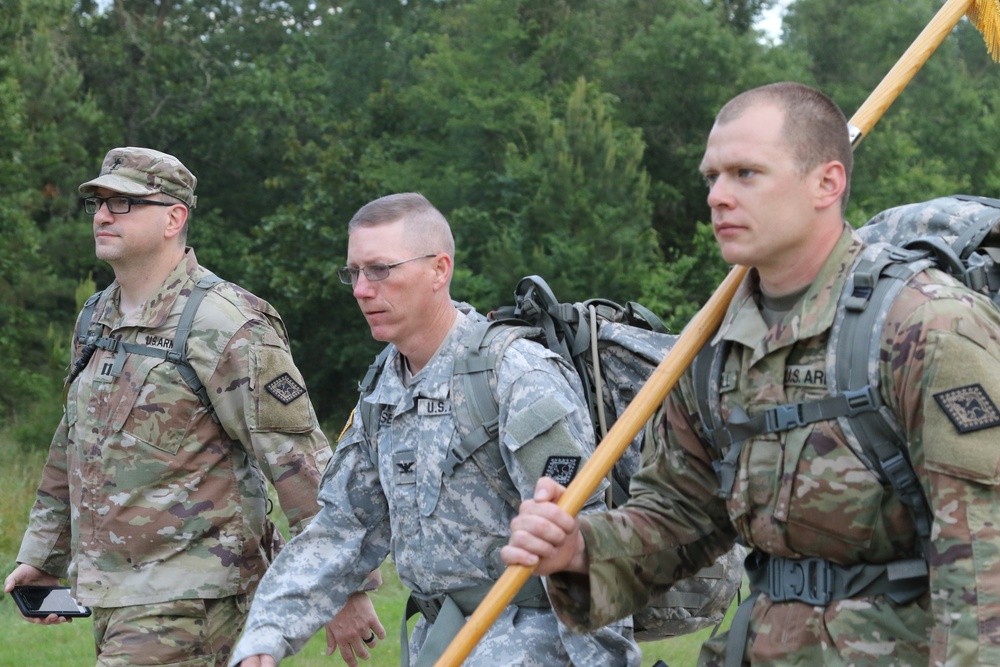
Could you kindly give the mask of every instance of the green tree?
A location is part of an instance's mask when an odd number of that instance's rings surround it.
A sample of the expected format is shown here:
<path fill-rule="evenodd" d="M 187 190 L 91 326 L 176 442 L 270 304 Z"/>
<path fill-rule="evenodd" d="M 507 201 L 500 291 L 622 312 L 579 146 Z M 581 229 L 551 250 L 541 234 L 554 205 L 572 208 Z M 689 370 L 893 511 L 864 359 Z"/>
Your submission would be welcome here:
<path fill-rule="evenodd" d="M 75 190 L 65 187 L 79 173 L 72 164 L 82 162 L 86 154 L 79 142 L 101 118 L 92 102 L 79 94 L 81 80 L 61 30 L 72 3 L 26 0 L 4 4 L 0 13 L 0 109 L 6 121 L 0 129 L 0 143 L 6 158 L 0 166 L 0 178 L 5 196 L 0 204 L 0 339 L 0 354 L 8 361 L 0 391 L 0 424 L 16 428 L 19 440 L 45 445 L 58 420 L 60 383 L 68 358 L 68 345 L 74 314 L 74 282 L 59 271 L 64 264 L 81 265 L 78 242 L 93 243 L 89 225 L 81 225 L 77 214 Z"/>

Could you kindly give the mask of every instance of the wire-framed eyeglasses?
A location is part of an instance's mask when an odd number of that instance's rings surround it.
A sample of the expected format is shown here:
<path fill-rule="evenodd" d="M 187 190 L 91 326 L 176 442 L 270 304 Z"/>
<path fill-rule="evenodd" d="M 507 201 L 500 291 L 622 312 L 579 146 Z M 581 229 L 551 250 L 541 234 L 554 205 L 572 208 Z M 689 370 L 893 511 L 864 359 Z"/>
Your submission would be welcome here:
<path fill-rule="evenodd" d="M 94 215 L 100 208 L 102 204 L 106 204 L 109 212 L 113 214 L 125 214 L 129 213 L 133 205 L 147 205 L 174 206 L 176 203 L 144 199 L 120 195 L 106 197 L 99 197 L 95 196 L 82 199 L 84 209 L 87 214 Z"/>
<path fill-rule="evenodd" d="M 414 257 L 397 262 L 388 264 L 384 263 L 373 263 L 362 267 L 356 268 L 345 266 L 337 269 L 337 274 L 341 282 L 346 285 L 353 285 L 357 283 L 359 275 L 363 273 L 367 280 L 372 281 L 380 281 L 388 278 L 391 269 L 403 264 L 416 260 L 436 257 L 437 253 L 432 253 Z"/>

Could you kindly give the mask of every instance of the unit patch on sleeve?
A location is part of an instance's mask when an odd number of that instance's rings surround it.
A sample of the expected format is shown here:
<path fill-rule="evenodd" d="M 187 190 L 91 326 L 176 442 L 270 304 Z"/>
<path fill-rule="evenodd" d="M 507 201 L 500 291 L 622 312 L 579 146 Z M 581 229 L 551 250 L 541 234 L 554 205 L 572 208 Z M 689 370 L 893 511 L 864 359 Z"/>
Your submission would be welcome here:
<path fill-rule="evenodd" d="M 964 433 L 994 427 L 1000 425 L 1000 412 L 986 392 L 982 385 L 978 383 L 945 391 L 934 395 L 936 401 L 959 432 Z"/>
<path fill-rule="evenodd" d="M 542 475 L 550 477 L 563 486 L 568 486 L 577 473 L 582 458 L 578 456 L 550 456 L 546 462 Z"/>
<path fill-rule="evenodd" d="M 287 405 L 306 393 L 305 387 L 300 386 L 287 372 L 280 375 L 265 385 L 265 389 L 280 402 Z"/>

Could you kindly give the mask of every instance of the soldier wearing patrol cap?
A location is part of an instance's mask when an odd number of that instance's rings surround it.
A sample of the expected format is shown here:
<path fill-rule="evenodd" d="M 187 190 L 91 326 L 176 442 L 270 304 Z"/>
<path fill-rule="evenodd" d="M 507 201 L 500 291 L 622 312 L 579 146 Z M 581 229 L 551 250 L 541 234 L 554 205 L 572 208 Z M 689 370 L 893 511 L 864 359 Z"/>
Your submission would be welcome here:
<path fill-rule="evenodd" d="M 322 472 L 333 451 L 320 428 L 303 379 L 290 354 L 287 334 L 278 313 L 266 302 L 234 284 L 217 280 L 185 245 L 190 210 L 197 204 L 195 176 L 175 157 L 149 148 L 121 147 L 108 152 L 98 177 L 79 186 L 86 212 L 92 215 L 96 255 L 113 267 L 116 281 L 89 301 L 80 318 L 66 390 L 64 415 L 53 440 L 15 568 L 5 581 L 5 591 L 17 585 L 50 585 L 68 577 L 78 602 L 92 607 L 98 666 L 149 664 L 225 665 L 240 632 L 254 592 L 282 541 L 269 518 L 268 481 L 273 485 L 292 532 L 298 534 L 318 510 L 317 493 Z M 382 628 L 366 595 L 355 594 L 344 618 L 328 627 L 332 641 L 354 641 L 360 648 L 371 627 Z M 188 323 L 186 305 L 196 292 L 201 300 Z M 68 619 L 52 615 L 31 621 L 52 625 Z M 195 373 L 193 382 L 183 374 L 186 359 Z M 186 337 L 186 344 L 175 350 L 172 342 Z"/>
<path fill-rule="evenodd" d="M 1000 491 L 1000 312 L 984 295 L 971 291 L 941 271 L 929 268 L 901 282 L 899 293 L 882 312 L 878 354 L 872 357 L 882 409 L 897 422 L 906 442 L 882 440 L 871 444 L 892 450 L 883 467 L 898 480 L 907 457 L 913 468 L 912 486 L 896 485 L 873 470 L 857 435 L 848 437 L 852 405 L 828 389 L 827 378 L 838 366 L 829 342 L 855 304 L 839 305 L 843 293 L 856 300 L 865 294 L 866 243 L 843 219 L 853 160 L 846 119 L 830 98 L 807 86 L 786 81 L 753 89 L 734 97 L 717 115 L 702 162 L 714 232 L 725 261 L 750 267 L 713 340 L 718 365 L 704 384 L 697 369 L 687 371 L 665 401 L 657 423 L 655 452 L 631 481 L 631 501 L 612 512 L 573 519 L 556 504 L 563 490 L 551 480 L 541 480 L 534 499 L 523 503 L 503 559 L 550 575 L 550 595 L 563 620 L 580 630 L 606 623 L 641 605 L 647 591 L 706 564 L 739 536 L 751 551 L 746 565 L 753 593 L 735 615 L 728 636 L 717 635 L 704 644 L 700 665 L 850 665 L 857 666 L 1000 665 Z M 713 396 L 718 409 L 701 408 Z"/>
<path fill-rule="evenodd" d="M 524 337 L 490 348 L 495 363 L 499 418 L 495 431 L 476 441 L 483 446 L 462 456 L 459 397 L 450 389 L 470 334 L 483 319 L 470 308 L 456 306 L 449 295 L 456 247 L 446 218 L 421 194 L 402 193 L 382 197 L 360 208 L 348 225 L 347 265 L 338 270 L 341 280 L 351 288 L 375 340 L 388 342 L 386 363 L 370 394 L 361 399 L 339 440 L 320 492 L 321 512 L 280 555 L 263 581 L 232 663 L 250 667 L 273 665 L 300 649 L 326 620 L 341 608 L 350 592 L 390 553 L 420 617 L 407 643 L 405 624 L 399 634 L 409 657 L 402 665 L 431 666 L 504 568 L 498 557 L 517 501 L 529 496 L 537 478 L 558 468 L 569 476 L 593 448 L 593 430 L 578 374 L 561 356 Z M 525 585 L 465 664 L 470 667 L 585 665 L 589 667 L 637 667 L 642 655 L 632 636 L 631 619 L 588 634 L 575 634 L 557 621 L 538 578 Z M 501 471 L 489 475 L 478 454 L 490 451 Z M 599 492 L 585 505 L 588 511 L 603 509 L 603 492 Z"/>

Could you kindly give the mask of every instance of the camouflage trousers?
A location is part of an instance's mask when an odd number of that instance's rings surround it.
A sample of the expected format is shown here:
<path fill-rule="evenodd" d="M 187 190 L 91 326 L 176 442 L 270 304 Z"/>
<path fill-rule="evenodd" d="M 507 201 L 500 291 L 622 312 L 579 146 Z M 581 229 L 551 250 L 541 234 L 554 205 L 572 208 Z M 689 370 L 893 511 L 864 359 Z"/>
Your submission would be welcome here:
<path fill-rule="evenodd" d="M 196 667 L 225 667 L 244 626 L 249 606 L 245 594 L 221 599 L 196 599 L 169 601 L 161 603 L 113 608 L 94 608 L 93 613 L 93 624 L 97 655 L 96 667 L 127 667 L 131 665 L 144 665 Z"/>

